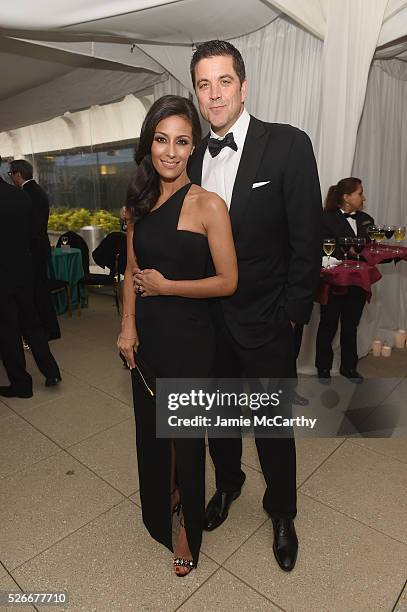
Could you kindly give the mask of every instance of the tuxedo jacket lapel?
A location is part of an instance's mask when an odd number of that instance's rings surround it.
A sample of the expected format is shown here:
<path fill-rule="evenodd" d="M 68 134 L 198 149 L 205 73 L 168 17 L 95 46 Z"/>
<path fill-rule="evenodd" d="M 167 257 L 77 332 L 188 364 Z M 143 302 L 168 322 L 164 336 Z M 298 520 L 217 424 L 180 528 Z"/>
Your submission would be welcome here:
<path fill-rule="evenodd" d="M 234 185 L 230 209 L 230 213 L 233 230 L 235 238 L 236 238 L 243 213 L 250 199 L 252 188 L 267 140 L 267 133 L 262 122 L 251 116 L 248 130 L 245 141 L 239 166 Z"/>
<path fill-rule="evenodd" d="M 356 235 L 346 218 L 344 217 L 342 212 L 338 209 L 336 215 L 337 213 L 338 224 L 341 229 L 341 230 L 343 237 L 352 237 L 352 238 L 356 237 Z M 357 224 L 357 228 L 359 227 L 358 224 Z M 356 222 L 357 223 L 357 219 Z"/>

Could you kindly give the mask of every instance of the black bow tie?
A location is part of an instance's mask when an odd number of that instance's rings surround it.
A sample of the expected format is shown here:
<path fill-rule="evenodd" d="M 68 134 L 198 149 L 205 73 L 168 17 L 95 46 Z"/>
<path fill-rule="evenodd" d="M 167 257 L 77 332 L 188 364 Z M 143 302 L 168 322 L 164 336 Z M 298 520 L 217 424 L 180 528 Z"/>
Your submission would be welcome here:
<path fill-rule="evenodd" d="M 212 138 L 209 139 L 208 146 L 209 151 L 212 157 L 217 156 L 224 147 L 228 146 L 236 152 L 238 148 L 235 142 L 232 131 L 222 139 Z"/>
<path fill-rule="evenodd" d="M 357 214 L 356 212 L 354 213 L 343 213 L 343 215 L 345 219 L 350 218 L 355 219 Z"/>

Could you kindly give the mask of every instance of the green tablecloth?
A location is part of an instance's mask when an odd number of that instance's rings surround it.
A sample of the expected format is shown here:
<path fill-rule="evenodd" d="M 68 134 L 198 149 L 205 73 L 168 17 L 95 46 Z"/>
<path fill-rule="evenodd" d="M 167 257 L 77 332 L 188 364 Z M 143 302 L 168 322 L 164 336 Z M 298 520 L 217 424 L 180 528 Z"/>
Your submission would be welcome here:
<path fill-rule="evenodd" d="M 62 280 L 69 282 L 71 289 L 72 308 L 77 308 L 78 304 L 78 281 L 84 277 L 84 272 L 82 262 L 82 257 L 80 249 L 72 248 L 56 248 L 52 250 L 52 257 L 51 261 L 52 269 L 50 273 L 51 278 Z M 67 309 L 66 294 L 62 292 L 52 296 L 57 314 L 63 314 Z M 81 291 L 81 304 L 84 306 L 85 298 Z"/>

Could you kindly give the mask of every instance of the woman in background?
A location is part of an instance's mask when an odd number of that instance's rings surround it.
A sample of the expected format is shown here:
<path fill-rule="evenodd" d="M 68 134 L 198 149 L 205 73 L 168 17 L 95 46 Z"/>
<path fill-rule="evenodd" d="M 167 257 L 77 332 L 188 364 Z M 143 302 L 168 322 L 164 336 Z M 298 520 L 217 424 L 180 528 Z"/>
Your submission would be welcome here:
<path fill-rule="evenodd" d="M 205 485 L 205 446 L 203 438 L 164 439 L 156 437 L 156 418 L 155 409 L 134 369 L 139 355 L 140 364 L 147 364 L 157 378 L 205 378 L 211 375 L 215 347 L 208 298 L 229 295 L 235 291 L 237 283 L 237 266 L 229 216 L 224 200 L 192 183 L 187 176 L 187 162 L 201 136 L 199 117 L 191 101 L 178 96 L 163 96 L 152 105 L 143 124 L 136 159 L 138 166 L 128 192 L 126 212 L 127 224 L 127 264 L 124 283 L 124 314 L 118 346 L 132 371 L 134 408 L 137 428 L 137 452 L 143 520 L 152 537 L 172 550 L 172 514 L 181 512 L 180 526 L 174 561 L 177 576 L 185 576 L 197 565 L 204 521 Z M 137 269 L 138 292 L 135 298 L 132 281 L 133 268 Z M 214 276 L 207 277 L 208 264 L 211 258 L 214 266 Z"/>
<path fill-rule="evenodd" d="M 358 286 L 349 286 L 346 294 L 338 295 L 330 292 L 328 303 L 320 307 L 320 320 L 316 342 L 316 360 L 315 364 L 318 371 L 318 377 L 323 380 L 329 380 L 333 361 L 332 342 L 337 331 L 339 319 L 341 323 L 340 339 L 341 355 L 340 374 L 359 384 L 364 379 L 357 370 L 358 357 L 357 350 L 357 329 L 366 300 L 366 292 Z M 340 249 L 340 239 L 345 237 L 356 238 L 367 238 L 367 228 L 374 223 L 373 217 L 362 211 L 365 200 L 362 182 L 359 178 L 349 177 L 341 180 L 329 188 L 325 203 L 323 217 L 323 238 L 335 238 L 336 244 L 333 254 L 337 259 L 342 259 L 343 255 Z"/>

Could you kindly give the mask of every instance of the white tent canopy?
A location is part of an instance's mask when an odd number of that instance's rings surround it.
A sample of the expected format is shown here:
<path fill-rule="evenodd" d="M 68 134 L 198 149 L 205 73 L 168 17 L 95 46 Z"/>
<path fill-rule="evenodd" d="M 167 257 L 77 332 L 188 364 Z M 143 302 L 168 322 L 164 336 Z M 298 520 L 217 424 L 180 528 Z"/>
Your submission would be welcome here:
<path fill-rule="evenodd" d="M 406 139 L 407 125 L 407 0 L 221 0 L 87 0 L 59 0 L 57 11 L 52 0 L 20 0 L 17 5 L 7 4 L 0 8 L 0 61 L 3 77 L 0 87 L 0 131 L 49 119 L 65 112 L 116 99 L 154 86 L 156 95 L 191 92 L 189 65 L 193 44 L 213 38 L 229 39 L 243 52 L 248 72 L 248 109 L 262 119 L 293 123 L 310 134 L 318 158 L 323 195 L 329 185 L 355 171 L 363 179 L 368 197 L 368 209 L 378 221 L 398 223 L 406 220 L 407 185 L 405 178 L 407 167 Z M 394 309 L 385 322 L 383 312 L 368 306 L 369 335 L 361 327 L 362 343 L 371 337 L 372 330 L 383 329 L 385 334 L 394 327 L 406 325 L 407 299 L 406 265 L 399 263 L 396 275 L 382 284 Z M 11 79 L 3 79 L 8 69 Z"/>

